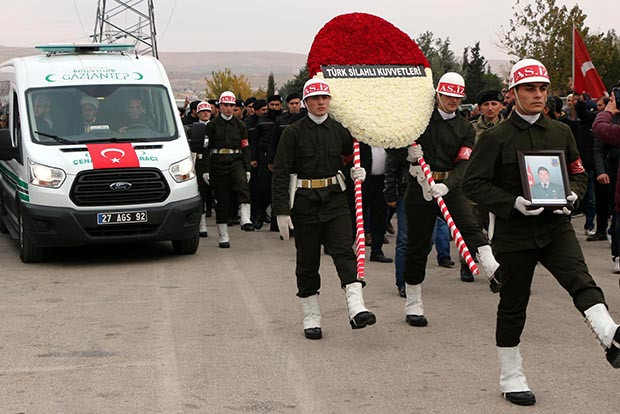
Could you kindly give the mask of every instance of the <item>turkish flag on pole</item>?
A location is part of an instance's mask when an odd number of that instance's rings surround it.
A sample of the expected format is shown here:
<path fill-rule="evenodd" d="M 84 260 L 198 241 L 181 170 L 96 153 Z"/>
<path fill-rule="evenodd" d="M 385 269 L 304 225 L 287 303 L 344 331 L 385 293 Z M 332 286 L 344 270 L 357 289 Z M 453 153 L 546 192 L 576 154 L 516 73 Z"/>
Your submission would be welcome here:
<path fill-rule="evenodd" d="M 588 93 L 593 99 L 597 99 L 606 95 L 606 89 L 601 79 L 592 62 L 585 45 L 576 28 L 574 28 L 573 39 L 573 90 L 578 93 Z"/>
<path fill-rule="evenodd" d="M 131 143 L 107 143 L 103 144 L 87 144 L 87 147 L 94 169 L 119 168 L 126 168 L 139 167 L 140 165 L 138 157 Z"/>

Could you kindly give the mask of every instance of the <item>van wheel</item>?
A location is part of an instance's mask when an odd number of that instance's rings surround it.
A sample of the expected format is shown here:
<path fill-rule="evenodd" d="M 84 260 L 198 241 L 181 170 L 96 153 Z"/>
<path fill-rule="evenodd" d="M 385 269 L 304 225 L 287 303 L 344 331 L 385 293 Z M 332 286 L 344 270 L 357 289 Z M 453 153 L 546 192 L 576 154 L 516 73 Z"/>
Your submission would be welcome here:
<path fill-rule="evenodd" d="M 23 220 L 20 212 L 19 219 L 19 237 L 20 257 L 23 263 L 37 263 L 43 261 L 43 250 L 35 245 L 25 234 L 23 226 Z"/>
<path fill-rule="evenodd" d="M 199 234 L 197 234 L 189 239 L 181 240 L 173 240 L 172 243 L 173 248 L 176 254 L 182 254 L 184 255 L 193 254 L 197 251 L 199 244 Z"/>

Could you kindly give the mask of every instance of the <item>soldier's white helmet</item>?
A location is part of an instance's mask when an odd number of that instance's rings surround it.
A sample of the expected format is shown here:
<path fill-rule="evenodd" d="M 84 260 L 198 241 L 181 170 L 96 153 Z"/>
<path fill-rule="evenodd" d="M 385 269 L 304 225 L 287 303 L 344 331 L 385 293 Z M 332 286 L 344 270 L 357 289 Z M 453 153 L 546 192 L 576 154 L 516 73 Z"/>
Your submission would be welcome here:
<path fill-rule="evenodd" d="M 202 101 L 197 106 L 197 112 L 206 111 L 212 112 L 212 110 L 211 106 L 208 102 Z"/>
<path fill-rule="evenodd" d="M 509 81 L 509 89 L 520 84 L 526 83 L 541 82 L 549 84 L 550 82 L 548 71 L 542 63 L 534 59 L 523 59 L 513 65 L 510 72 Z"/>
<path fill-rule="evenodd" d="M 435 92 L 445 95 L 453 97 L 462 98 L 465 96 L 465 82 L 463 77 L 459 74 L 455 72 L 446 72 L 440 79 Z"/>
<path fill-rule="evenodd" d="M 324 79 L 318 78 L 314 78 L 309 80 L 304 84 L 303 93 L 303 99 L 304 101 L 307 97 L 320 95 L 329 96 L 331 97 L 330 87 Z"/>
<path fill-rule="evenodd" d="M 229 91 L 225 91 L 220 95 L 219 102 L 221 104 L 236 104 L 236 98 L 233 92 Z"/>

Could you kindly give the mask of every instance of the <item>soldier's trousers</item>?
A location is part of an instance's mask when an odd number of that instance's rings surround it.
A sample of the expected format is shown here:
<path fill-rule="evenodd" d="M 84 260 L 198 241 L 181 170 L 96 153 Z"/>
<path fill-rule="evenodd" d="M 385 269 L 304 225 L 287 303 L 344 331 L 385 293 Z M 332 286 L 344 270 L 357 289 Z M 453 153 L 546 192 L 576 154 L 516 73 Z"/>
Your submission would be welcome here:
<path fill-rule="evenodd" d="M 237 192 L 237 201 L 241 204 L 246 203 L 250 203 L 250 197 L 249 186 L 246 177 L 246 171 L 240 161 L 229 174 L 223 175 L 219 175 L 215 172 L 210 173 L 210 180 L 212 185 L 215 198 L 217 202 L 215 207 L 216 215 L 216 223 L 228 223 L 230 216 L 231 193 Z"/>
<path fill-rule="evenodd" d="M 496 343 L 498 347 L 514 347 L 519 344 L 521 334 L 525 325 L 526 313 L 535 266 L 539 262 L 551 273 L 572 298 L 575 306 L 581 313 L 597 303 L 605 303 L 603 292 L 596 284 L 589 273 L 579 244 L 573 231 L 566 231 L 558 236 L 549 244 L 541 248 L 510 252 L 502 252 L 496 253 L 496 258 L 500 264 L 502 273 L 502 284 L 497 312 Z"/>
<path fill-rule="evenodd" d="M 211 185 L 206 184 L 203 178 L 203 174 L 207 172 L 206 164 L 203 158 L 201 157 L 196 159 L 195 166 L 199 191 L 202 200 L 203 206 L 203 211 L 207 211 L 210 212 L 213 206 L 213 198 L 212 189 Z"/>
<path fill-rule="evenodd" d="M 357 282 L 356 256 L 352 248 L 353 240 L 352 241 L 350 219 L 349 215 L 343 215 L 326 222 L 313 224 L 301 224 L 295 221 L 295 215 L 292 218 L 295 229 L 296 261 L 296 275 L 298 291 L 297 296 L 302 297 L 308 297 L 318 293 L 321 284 L 319 272 L 322 241 L 325 243 L 325 249 L 332 258 L 343 287 L 349 283 Z"/>
<path fill-rule="evenodd" d="M 427 201 L 423 198 L 421 188 L 416 181 L 410 180 L 405 197 L 408 237 L 404 276 L 405 282 L 413 285 L 422 283 L 425 277 L 427 259 L 436 217 L 441 214 L 436 200 Z M 461 190 L 458 188 L 450 191 L 443 198 L 454 221 L 465 241 L 473 257 L 478 247 L 489 244 L 488 240 L 479 227 L 472 213 L 470 205 Z"/>

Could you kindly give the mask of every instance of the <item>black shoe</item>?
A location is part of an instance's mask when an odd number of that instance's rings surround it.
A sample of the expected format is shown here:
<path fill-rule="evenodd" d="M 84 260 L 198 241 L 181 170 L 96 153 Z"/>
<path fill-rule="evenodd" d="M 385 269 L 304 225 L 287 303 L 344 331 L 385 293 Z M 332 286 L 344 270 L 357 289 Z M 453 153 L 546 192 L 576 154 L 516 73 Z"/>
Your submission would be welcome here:
<path fill-rule="evenodd" d="M 199 232 L 199 237 L 204 238 L 208 237 L 208 233 L 206 230 L 204 231 Z"/>
<path fill-rule="evenodd" d="M 615 368 L 620 368 L 620 348 L 619 350 L 620 342 L 620 326 L 616 331 L 614 338 L 610 347 L 606 351 L 606 357 L 609 363 Z"/>
<path fill-rule="evenodd" d="M 304 334 L 307 339 L 316 340 L 321 339 L 322 337 L 322 331 L 320 327 L 314 327 L 316 328 L 312 328 L 304 329 Z"/>
<path fill-rule="evenodd" d="M 393 261 L 394 260 L 386 256 L 381 252 L 382 253 L 375 254 L 371 254 L 370 259 L 370 261 L 372 261 L 384 263 L 392 263 Z"/>
<path fill-rule="evenodd" d="M 474 277 L 466 263 L 465 265 L 463 262 L 461 265 L 460 272 L 460 277 L 461 281 L 466 282 L 474 282 Z"/>
<path fill-rule="evenodd" d="M 253 224 L 251 223 L 247 223 L 242 225 L 241 224 L 241 229 L 244 231 L 248 232 L 252 232 L 256 230 Z"/>
<path fill-rule="evenodd" d="M 406 315 L 406 321 L 409 325 L 419 327 L 423 327 L 428 325 L 428 322 L 426 318 L 422 315 Z"/>
<path fill-rule="evenodd" d="M 207 218 L 212 216 L 212 214 L 211 209 L 206 209 L 204 212 L 206 218 L 207 216 Z"/>
<path fill-rule="evenodd" d="M 364 311 L 355 315 L 353 319 L 350 322 L 352 329 L 361 329 L 367 326 L 372 325 L 376 323 L 376 317 L 372 312 L 368 311 Z"/>
<path fill-rule="evenodd" d="M 535 395 L 530 391 L 522 391 L 520 392 L 513 392 L 503 393 L 504 398 L 510 402 L 517 405 L 527 406 L 534 405 L 536 401 Z"/>
<path fill-rule="evenodd" d="M 596 234 L 589 236 L 586 239 L 586 241 L 600 241 L 607 240 L 607 236 L 606 234 L 596 233 Z"/>
<path fill-rule="evenodd" d="M 263 226 L 263 221 L 261 220 L 255 220 L 252 225 L 256 230 L 260 230 Z"/>
<path fill-rule="evenodd" d="M 263 221 L 266 223 L 270 224 L 272 222 L 271 218 L 269 214 L 265 213 L 264 216 Z"/>
<path fill-rule="evenodd" d="M 452 268 L 455 266 L 455 262 L 453 261 L 448 257 L 443 257 L 438 259 L 438 265 L 442 267 L 451 268 Z"/>
<path fill-rule="evenodd" d="M 220 246 L 218 247 L 223 248 L 230 248 L 230 243 L 228 242 L 221 242 L 217 244 Z"/>
<path fill-rule="evenodd" d="M 398 286 L 398 292 L 400 297 L 405 298 L 406 298 L 406 290 L 405 286 Z"/>

